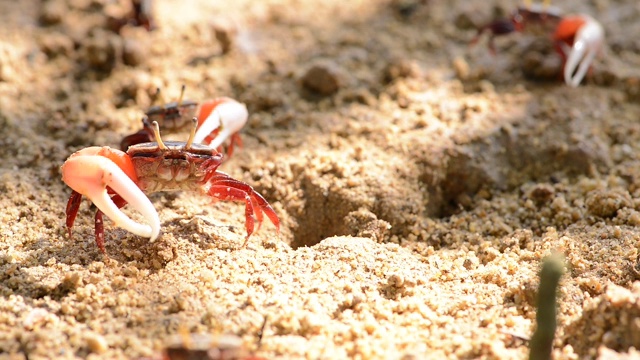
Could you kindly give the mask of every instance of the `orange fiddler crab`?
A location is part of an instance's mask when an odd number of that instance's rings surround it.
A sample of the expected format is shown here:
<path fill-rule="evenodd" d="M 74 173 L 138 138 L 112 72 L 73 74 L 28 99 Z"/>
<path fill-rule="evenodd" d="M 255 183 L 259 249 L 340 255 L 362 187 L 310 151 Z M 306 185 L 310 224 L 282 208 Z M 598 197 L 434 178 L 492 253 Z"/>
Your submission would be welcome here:
<path fill-rule="evenodd" d="M 164 142 L 161 138 L 158 121 L 150 122 L 155 141 L 131 145 L 126 152 L 108 147 L 93 146 L 78 151 L 70 156 L 61 167 L 63 181 L 73 190 L 66 207 L 66 226 L 70 235 L 83 196 L 88 197 L 98 208 L 95 218 L 95 230 L 96 242 L 101 252 L 106 254 L 104 242 L 103 214 L 113 220 L 116 225 L 139 236 L 146 237 L 153 241 L 160 235 L 160 220 L 155 208 L 145 194 L 161 191 L 190 190 L 197 190 L 217 200 L 245 201 L 245 226 L 247 234 L 243 247 L 247 245 L 249 237 L 253 234 L 256 219 L 260 226 L 265 214 L 279 231 L 279 220 L 275 212 L 266 200 L 249 185 L 217 170 L 223 161 L 223 154 L 219 153 L 215 148 L 196 142 L 197 119 L 192 117 L 192 128 L 187 142 L 171 141 Z M 147 224 L 141 224 L 134 221 L 120 210 L 126 204 L 130 205 L 146 219 Z"/>
<path fill-rule="evenodd" d="M 248 119 L 248 112 L 246 106 L 233 99 L 226 97 L 220 97 L 203 103 L 197 117 L 197 129 L 193 142 L 201 143 L 222 151 L 222 145 L 228 138 L 230 141 L 225 154 L 227 158 L 231 157 L 235 146 L 242 146 L 242 142 L 238 133 L 244 126 Z M 151 124 L 154 120 L 164 129 L 170 131 L 178 131 L 190 126 L 192 120 L 198 107 L 198 103 L 190 100 L 184 100 L 185 85 L 182 85 L 180 96 L 177 101 L 150 107 L 142 121 L 142 129 L 135 133 L 127 136 L 121 141 L 120 147 L 122 151 L 126 151 L 130 146 L 154 140 L 154 131 Z M 160 89 L 157 89 L 156 98 L 160 93 Z"/>
<path fill-rule="evenodd" d="M 601 24 L 590 16 L 585 14 L 563 16 L 558 9 L 549 5 L 549 0 L 541 4 L 531 4 L 529 0 L 523 7 L 519 7 L 509 18 L 499 19 L 479 29 L 478 34 L 471 42 L 476 42 L 479 36 L 486 31 L 490 31 L 489 49 L 494 52 L 493 38 L 515 32 L 522 32 L 537 27 L 552 33 L 552 39 L 555 48 L 562 58 L 563 62 L 563 76 L 566 84 L 573 87 L 577 87 L 585 76 L 597 54 L 601 51 L 604 44 L 604 30 Z"/>

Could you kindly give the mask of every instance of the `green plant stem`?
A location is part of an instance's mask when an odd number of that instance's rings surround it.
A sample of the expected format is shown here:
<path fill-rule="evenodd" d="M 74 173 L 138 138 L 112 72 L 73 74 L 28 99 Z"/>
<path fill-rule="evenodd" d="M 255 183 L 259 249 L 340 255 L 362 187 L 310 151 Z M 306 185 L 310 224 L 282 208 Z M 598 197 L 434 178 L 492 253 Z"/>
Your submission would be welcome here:
<path fill-rule="evenodd" d="M 529 360 L 544 360 L 551 359 L 552 348 L 556 329 L 557 291 L 558 285 L 565 268 L 563 255 L 558 254 L 554 254 L 544 258 L 540 277 L 540 281 L 537 300 L 536 329 L 530 341 L 530 349 Z"/>

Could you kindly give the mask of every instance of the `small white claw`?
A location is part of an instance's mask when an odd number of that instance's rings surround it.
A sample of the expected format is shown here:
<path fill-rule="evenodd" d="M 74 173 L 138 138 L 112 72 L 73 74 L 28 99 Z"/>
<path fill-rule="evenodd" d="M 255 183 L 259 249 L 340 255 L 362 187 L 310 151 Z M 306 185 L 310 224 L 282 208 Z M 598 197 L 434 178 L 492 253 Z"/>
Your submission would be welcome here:
<path fill-rule="evenodd" d="M 248 119 L 248 112 L 246 105 L 231 99 L 226 99 L 218 104 L 207 118 L 200 126 L 197 131 L 194 138 L 194 142 L 201 143 L 212 132 L 220 127 L 221 129 L 217 136 L 207 145 L 213 148 L 217 148 L 229 137 L 243 128 Z"/>
<path fill-rule="evenodd" d="M 567 59 L 564 70 L 564 77 L 566 84 L 573 87 L 577 87 L 585 76 L 595 57 L 602 47 L 604 42 L 604 29 L 596 20 L 586 15 L 583 15 L 586 21 L 584 25 L 577 31 L 574 42 Z"/>
<path fill-rule="evenodd" d="M 108 217 L 118 226 L 136 235 L 149 238 L 152 243 L 159 236 L 160 228 L 160 222 L 157 212 L 148 198 L 132 180 L 112 161 L 105 157 L 97 155 L 85 155 L 78 153 L 66 160 L 61 169 L 63 181 L 75 191 L 87 197 Z M 106 189 L 107 185 L 125 200 L 148 221 L 149 225 L 137 223 L 121 211 L 111 199 Z"/>

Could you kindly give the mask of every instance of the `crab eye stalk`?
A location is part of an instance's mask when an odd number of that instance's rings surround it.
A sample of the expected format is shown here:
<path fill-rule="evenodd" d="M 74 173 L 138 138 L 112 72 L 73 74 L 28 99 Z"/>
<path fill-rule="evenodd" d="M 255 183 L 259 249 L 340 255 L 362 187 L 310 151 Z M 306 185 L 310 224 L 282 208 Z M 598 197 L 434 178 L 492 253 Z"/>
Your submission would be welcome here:
<path fill-rule="evenodd" d="M 168 149 L 167 147 L 162 140 L 160 134 L 159 126 L 157 121 L 153 121 L 152 123 L 155 139 L 157 143 L 159 148 L 162 150 L 166 150 Z"/>
<path fill-rule="evenodd" d="M 184 149 L 187 150 L 191 149 L 192 145 L 193 144 L 197 128 L 198 122 L 198 121 L 197 117 L 193 117 L 192 120 L 192 126 L 189 137 L 185 146 Z"/>
<path fill-rule="evenodd" d="M 157 87 L 156 90 L 155 95 L 154 93 L 153 103 L 156 103 L 159 99 L 161 103 L 160 107 L 163 109 L 164 109 L 165 102 L 161 91 L 160 87 Z"/>
<path fill-rule="evenodd" d="M 183 99 L 184 94 L 186 86 L 183 84 L 181 88 L 181 92 L 177 102 L 177 105 L 178 107 L 181 106 Z"/>

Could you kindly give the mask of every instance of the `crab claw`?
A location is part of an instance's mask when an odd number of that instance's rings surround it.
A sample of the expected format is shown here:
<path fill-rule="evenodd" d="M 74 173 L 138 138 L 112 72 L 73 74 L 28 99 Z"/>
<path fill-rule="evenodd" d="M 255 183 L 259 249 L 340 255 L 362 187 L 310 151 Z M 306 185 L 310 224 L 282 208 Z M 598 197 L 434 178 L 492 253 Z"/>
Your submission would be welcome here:
<path fill-rule="evenodd" d="M 62 179 L 68 186 L 78 193 L 87 197 L 118 226 L 139 236 L 146 237 L 153 241 L 158 237 L 160 228 L 160 221 L 157 213 L 151 202 L 138 186 L 135 181 L 137 177 L 130 159 L 126 153 L 107 147 L 89 147 L 72 154 L 66 162 L 61 166 Z M 150 225 L 140 224 L 134 221 L 122 212 L 109 196 L 108 191 L 112 191 L 116 193 L 146 218 Z"/>
<path fill-rule="evenodd" d="M 245 105 L 230 98 L 223 97 L 206 102 L 202 104 L 198 118 L 200 123 L 194 139 L 195 143 L 202 143 L 208 136 L 217 131 L 217 136 L 207 145 L 213 148 L 218 148 L 223 142 L 234 134 L 241 130 L 248 120 L 248 112 Z"/>
<path fill-rule="evenodd" d="M 604 31 L 602 25 L 588 15 L 578 15 L 564 18 L 559 24 L 554 35 L 554 39 L 558 42 L 560 47 L 566 58 L 564 69 L 564 78 L 566 84 L 573 87 L 577 87 L 585 76 L 593 61 L 596 55 L 602 48 L 604 41 Z"/>

